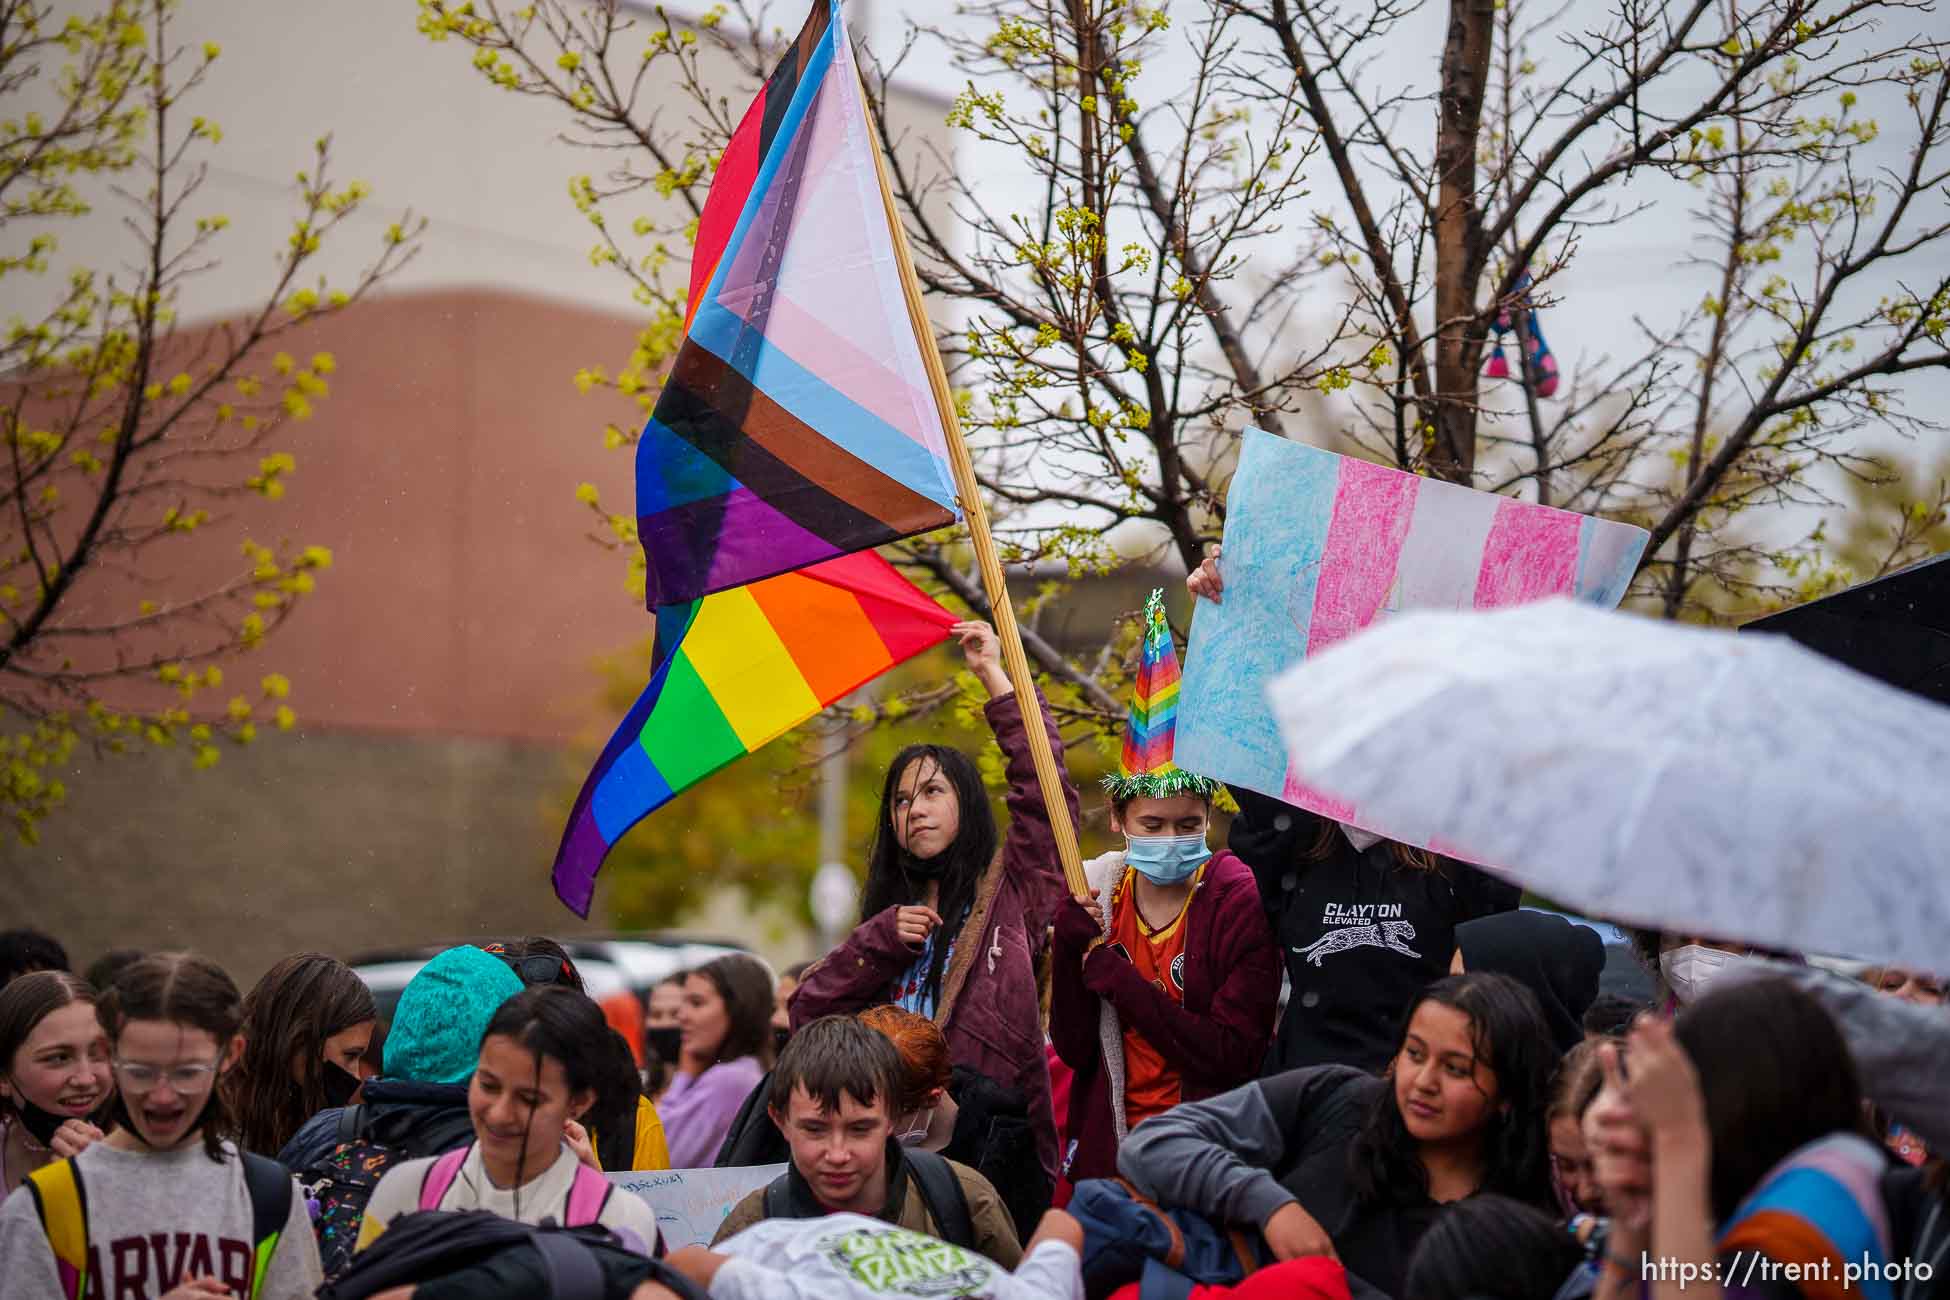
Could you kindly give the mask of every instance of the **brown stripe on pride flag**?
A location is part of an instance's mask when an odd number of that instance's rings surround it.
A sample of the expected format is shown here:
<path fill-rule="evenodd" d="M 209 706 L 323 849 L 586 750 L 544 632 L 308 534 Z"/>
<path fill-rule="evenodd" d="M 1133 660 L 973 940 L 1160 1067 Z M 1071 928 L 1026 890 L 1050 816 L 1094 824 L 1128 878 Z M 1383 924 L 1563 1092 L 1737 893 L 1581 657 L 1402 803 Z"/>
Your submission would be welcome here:
<path fill-rule="evenodd" d="M 735 434 L 725 442 L 723 455 L 713 455 L 732 475 L 766 497 L 765 485 L 744 473 L 738 450 L 738 433 L 771 458 L 841 502 L 886 524 L 897 538 L 953 523 L 952 511 L 916 492 L 809 427 L 707 348 L 690 343 L 681 350 L 668 382 L 707 402 L 719 413 L 744 408 Z M 800 521 L 814 531 L 823 533 L 815 521 Z"/>

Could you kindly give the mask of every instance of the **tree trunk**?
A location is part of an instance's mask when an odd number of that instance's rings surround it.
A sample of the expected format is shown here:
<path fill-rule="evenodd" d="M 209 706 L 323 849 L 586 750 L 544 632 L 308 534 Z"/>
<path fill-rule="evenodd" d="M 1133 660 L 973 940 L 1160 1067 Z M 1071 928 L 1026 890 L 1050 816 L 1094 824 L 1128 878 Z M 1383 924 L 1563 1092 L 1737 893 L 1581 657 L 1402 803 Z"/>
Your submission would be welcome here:
<path fill-rule="evenodd" d="M 1495 0 L 1451 0 L 1450 22 L 1443 52 L 1437 147 L 1438 196 L 1435 224 L 1436 419 L 1426 458 L 1430 473 L 1467 483 L 1474 463 L 1479 365 L 1485 328 L 1475 302 L 1485 258 L 1476 179 L 1476 155 L 1494 30 Z"/>

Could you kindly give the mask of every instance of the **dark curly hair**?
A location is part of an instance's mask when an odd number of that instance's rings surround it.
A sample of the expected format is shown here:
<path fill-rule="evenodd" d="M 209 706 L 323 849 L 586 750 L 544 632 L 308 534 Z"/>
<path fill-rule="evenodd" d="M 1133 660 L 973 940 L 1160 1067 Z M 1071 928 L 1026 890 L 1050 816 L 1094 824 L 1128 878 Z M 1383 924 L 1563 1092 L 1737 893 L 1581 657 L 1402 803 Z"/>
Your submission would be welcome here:
<path fill-rule="evenodd" d="M 1429 1001 L 1455 1009 L 1469 1018 L 1475 1051 L 1495 1075 L 1497 1105 L 1489 1113 L 1482 1135 L 1483 1179 L 1479 1189 L 1541 1206 L 1551 1204 L 1545 1112 L 1549 1101 L 1549 1080 L 1558 1055 L 1536 996 L 1520 982 L 1498 973 L 1476 972 L 1437 979 L 1416 999 L 1403 1019 L 1389 1073 L 1401 1053 L 1414 1012 Z M 1413 1203 L 1429 1196 L 1429 1180 L 1414 1137 L 1409 1133 L 1399 1110 L 1393 1085 L 1381 1089 L 1349 1151 L 1349 1177 L 1358 1201 L 1365 1206 Z"/>
<path fill-rule="evenodd" d="M 326 1040 L 350 1028 L 376 1020 L 375 1004 L 371 992 L 352 969 L 336 959 L 320 953 L 302 953 L 281 960 L 260 979 L 243 1001 L 245 1053 L 223 1081 L 224 1099 L 237 1124 L 239 1144 L 246 1150 L 270 1156 L 278 1152 L 310 1117 L 326 1107 L 323 1051 Z"/>

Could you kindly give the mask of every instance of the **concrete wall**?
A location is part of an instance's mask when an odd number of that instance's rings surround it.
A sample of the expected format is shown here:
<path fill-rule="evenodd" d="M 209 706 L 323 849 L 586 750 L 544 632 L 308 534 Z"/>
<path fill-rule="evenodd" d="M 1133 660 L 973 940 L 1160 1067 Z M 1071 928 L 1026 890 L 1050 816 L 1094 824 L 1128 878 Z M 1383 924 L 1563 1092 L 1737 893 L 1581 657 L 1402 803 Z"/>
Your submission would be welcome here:
<path fill-rule="evenodd" d="M 78 964 L 111 947 L 192 947 L 216 957 L 246 984 L 285 953 L 314 949 L 344 955 L 372 947 L 461 936 L 572 932 L 582 927 L 554 900 L 545 876 L 555 840 L 544 816 L 545 793 L 576 781 L 563 755 L 553 747 L 515 742 L 308 730 L 231 753 L 215 770 L 196 772 L 178 758 L 81 762 L 69 775 L 70 805 L 48 825 L 40 848 L 0 847 L 0 919 L 37 925 L 60 937 Z"/>

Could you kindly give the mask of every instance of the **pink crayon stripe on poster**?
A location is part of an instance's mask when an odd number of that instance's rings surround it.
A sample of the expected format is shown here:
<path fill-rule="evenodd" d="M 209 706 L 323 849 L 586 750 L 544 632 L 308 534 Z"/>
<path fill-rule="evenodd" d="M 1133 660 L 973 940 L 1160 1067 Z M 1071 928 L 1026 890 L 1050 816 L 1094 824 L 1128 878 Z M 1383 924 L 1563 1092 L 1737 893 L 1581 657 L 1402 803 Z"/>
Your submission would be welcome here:
<path fill-rule="evenodd" d="M 1320 562 L 1318 582 L 1309 626 L 1308 654 L 1314 654 L 1366 627 L 1383 607 L 1394 584 L 1397 563 L 1412 519 L 1419 478 L 1351 458 L 1342 460 L 1328 531 Z"/>
<path fill-rule="evenodd" d="M 1485 544 L 1473 605 L 1479 609 L 1506 607 L 1574 591 L 1582 516 L 1505 497 L 1500 500 Z"/>
<path fill-rule="evenodd" d="M 1311 810 L 1336 821 L 1352 822 L 1356 810 L 1352 803 L 1332 797 L 1305 784 L 1298 776 L 1289 762 L 1280 799 L 1287 804 Z"/>

